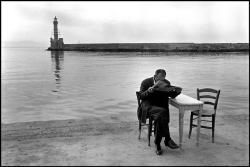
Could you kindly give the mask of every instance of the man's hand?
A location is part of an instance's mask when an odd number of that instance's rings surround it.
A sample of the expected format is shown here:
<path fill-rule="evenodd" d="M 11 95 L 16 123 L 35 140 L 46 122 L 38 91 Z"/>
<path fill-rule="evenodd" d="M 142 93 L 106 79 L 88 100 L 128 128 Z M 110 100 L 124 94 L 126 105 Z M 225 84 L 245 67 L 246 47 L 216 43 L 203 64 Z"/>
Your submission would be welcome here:
<path fill-rule="evenodd" d="M 149 87 L 148 90 L 149 93 L 153 93 L 154 92 L 154 88 L 153 87 Z"/>
<path fill-rule="evenodd" d="M 151 87 L 153 88 L 158 87 L 161 83 L 161 81 L 159 80 Z"/>
<path fill-rule="evenodd" d="M 154 90 L 156 88 L 157 89 L 161 89 L 165 88 L 169 86 L 169 84 L 162 80 L 158 80 L 153 86 Z"/>

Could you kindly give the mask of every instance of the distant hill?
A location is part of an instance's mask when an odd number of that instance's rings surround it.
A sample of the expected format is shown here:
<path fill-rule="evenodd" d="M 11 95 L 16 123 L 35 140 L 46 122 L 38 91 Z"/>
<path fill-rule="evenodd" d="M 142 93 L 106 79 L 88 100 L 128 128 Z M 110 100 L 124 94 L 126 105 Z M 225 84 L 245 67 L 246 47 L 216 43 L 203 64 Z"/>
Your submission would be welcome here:
<path fill-rule="evenodd" d="M 46 48 L 48 44 L 41 43 L 33 41 L 2 41 L 2 42 L 1 46 L 3 47 L 18 48 L 28 48 L 39 47 Z"/>

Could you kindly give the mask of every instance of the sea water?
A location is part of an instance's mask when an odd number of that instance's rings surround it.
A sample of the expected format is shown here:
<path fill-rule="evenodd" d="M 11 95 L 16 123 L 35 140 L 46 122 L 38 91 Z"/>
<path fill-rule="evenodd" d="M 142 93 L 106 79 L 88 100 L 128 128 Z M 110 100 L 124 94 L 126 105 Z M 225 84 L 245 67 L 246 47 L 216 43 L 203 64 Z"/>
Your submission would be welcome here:
<path fill-rule="evenodd" d="M 170 81 L 172 85 L 183 87 L 182 93 L 190 96 L 196 99 L 196 89 L 208 87 L 221 90 L 218 107 L 218 113 L 229 114 L 242 114 L 249 115 L 249 53 L 239 53 L 235 52 L 227 53 L 190 53 L 186 52 L 180 53 L 138 52 L 79 52 L 73 51 L 55 52 L 47 51 L 43 48 L 2 48 L 1 65 L 1 118 L 3 123 L 72 119 L 79 119 L 91 117 L 101 117 L 121 112 L 130 112 L 136 116 L 137 104 L 135 92 L 140 89 L 140 85 L 143 79 L 153 76 L 156 69 L 162 68 L 166 70 L 166 78 Z"/>

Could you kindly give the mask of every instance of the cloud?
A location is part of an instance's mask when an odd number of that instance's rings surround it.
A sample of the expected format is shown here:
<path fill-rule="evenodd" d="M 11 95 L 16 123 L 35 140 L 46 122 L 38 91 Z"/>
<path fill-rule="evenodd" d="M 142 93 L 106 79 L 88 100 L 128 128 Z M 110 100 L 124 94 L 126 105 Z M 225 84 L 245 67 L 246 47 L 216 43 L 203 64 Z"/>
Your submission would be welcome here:
<path fill-rule="evenodd" d="M 149 2 L 58 2 L 37 2 L 3 2 L 2 21 L 3 40 L 34 40 L 49 44 L 49 38 L 53 29 L 53 17 L 57 16 L 59 23 L 59 29 L 64 39 L 65 43 L 70 43 L 78 41 L 85 42 L 179 42 L 248 42 L 249 38 L 249 5 L 243 2 Z"/>

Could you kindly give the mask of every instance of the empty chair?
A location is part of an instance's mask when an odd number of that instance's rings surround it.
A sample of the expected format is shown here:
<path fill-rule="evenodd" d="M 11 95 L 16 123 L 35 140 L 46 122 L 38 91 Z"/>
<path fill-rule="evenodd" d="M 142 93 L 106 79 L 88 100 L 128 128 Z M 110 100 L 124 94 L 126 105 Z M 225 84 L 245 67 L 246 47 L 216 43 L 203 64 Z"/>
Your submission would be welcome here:
<path fill-rule="evenodd" d="M 147 122 L 149 123 L 142 123 L 140 119 L 139 122 L 139 134 L 138 138 L 140 141 L 141 134 L 141 130 L 142 126 L 147 126 L 148 128 L 148 136 L 147 134 L 148 140 L 148 146 L 150 146 L 150 137 L 152 133 L 153 130 L 154 132 L 155 133 L 153 125 L 153 119 L 152 117 L 148 117 L 146 121 Z M 138 107 L 141 105 L 140 92 L 136 92 L 137 99 L 138 105 Z"/>
<path fill-rule="evenodd" d="M 204 102 L 203 106 L 203 110 L 201 118 L 201 128 L 212 129 L 212 141 L 214 144 L 214 137 L 215 125 L 215 121 L 217 106 L 220 93 L 220 90 L 218 90 L 210 88 L 203 88 L 201 89 L 197 88 L 197 99 Z M 192 132 L 192 128 L 195 127 L 197 127 L 197 124 L 193 124 L 193 120 L 197 119 L 198 117 L 198 110 L 194 110 L 196 111 L 191 111 L 190 120 L 189 139 L 190 137 Z M 207 125 L 203 125 L 202 122 L 210 122 L 213 124 L 211 126 Z M 206 120 L 205 118 L 206 116 Z"/>

